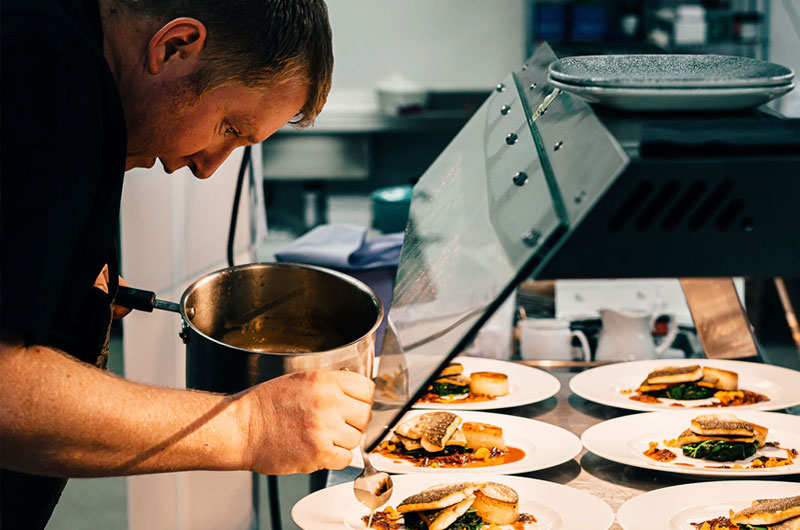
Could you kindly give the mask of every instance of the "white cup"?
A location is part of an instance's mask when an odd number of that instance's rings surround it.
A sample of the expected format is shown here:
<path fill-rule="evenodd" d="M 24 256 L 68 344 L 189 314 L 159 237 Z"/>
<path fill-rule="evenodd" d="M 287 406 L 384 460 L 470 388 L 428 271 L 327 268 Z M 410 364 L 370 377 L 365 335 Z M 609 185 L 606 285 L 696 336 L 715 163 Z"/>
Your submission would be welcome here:
<path fill-rule="evenodd" d="M 587 339 L 581 330 L 570 331 L 570 321 L 558 319 L 535 319 L 531 318 L 519 321 L 521 333 L 520 340 L 520 352 L 522 359 L 527 360 L 539 359 L 544 360 L 562 360 L 566 361 L 577 360 L 589 361 L 590 357 L 590 350 Z M 581 356 L 576 360 L 573 356 L 573 350 L 571 343 L 573 337 L 577 337 L 581 345 Z"/>

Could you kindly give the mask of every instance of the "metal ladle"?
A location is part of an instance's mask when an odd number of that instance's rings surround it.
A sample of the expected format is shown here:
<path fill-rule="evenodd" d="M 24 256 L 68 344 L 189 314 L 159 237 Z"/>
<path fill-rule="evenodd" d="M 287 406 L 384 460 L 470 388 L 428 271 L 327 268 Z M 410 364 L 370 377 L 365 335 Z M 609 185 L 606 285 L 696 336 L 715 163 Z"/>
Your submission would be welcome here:
<path fill-rule="evenodd" d="M 375 510 L 386 502 L 391 496 L 393 489 L 393 483 L 390 474 L 376 470 L 370 462 L 368 454 L 364 449 L 364 438 L 363 435 L 359 446 L 364 464 L 364 467 L 361 473 L 353 482 L 354 495 L 358 501 L 370 510 L 370 515 L 367 528 L 370 527 Z"/>

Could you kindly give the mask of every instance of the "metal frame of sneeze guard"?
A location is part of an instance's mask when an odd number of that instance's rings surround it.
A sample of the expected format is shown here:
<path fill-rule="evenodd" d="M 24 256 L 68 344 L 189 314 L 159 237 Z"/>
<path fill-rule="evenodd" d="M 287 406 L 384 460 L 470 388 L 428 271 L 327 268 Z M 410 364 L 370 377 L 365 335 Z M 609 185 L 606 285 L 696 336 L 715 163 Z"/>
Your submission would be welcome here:
<path fill-rule="evenodd" d="M 556 57 L 548 45 L 542 45 L 520 71 L 508 75 L 415 185 L 377 377 L 372 417 L 366 431 L 366 446 L 373 449 L 395 423 L 423 393 L 437 373 L 473 340 L 479 329 L 522 279 L 537 275 L 572 229 L 629 163 L 627 156 L 586 104 L 576 98 L 562 98 L 546 83 L 547 67 Z M 571 149 L 559 151 L 567 143 Z"/>

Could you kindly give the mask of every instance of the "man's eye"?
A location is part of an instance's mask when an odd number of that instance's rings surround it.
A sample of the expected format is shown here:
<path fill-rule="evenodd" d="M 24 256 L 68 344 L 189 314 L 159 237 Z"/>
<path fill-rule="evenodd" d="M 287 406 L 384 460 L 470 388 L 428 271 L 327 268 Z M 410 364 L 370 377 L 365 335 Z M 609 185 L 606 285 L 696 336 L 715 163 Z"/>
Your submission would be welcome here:
<path fill-rule="evenodd" d="M 225 134 L 231 134 L 238 137 L 240 135 L 239 131 L 232 126 L 231 125 L 227 125 L 224 130 Z"/>

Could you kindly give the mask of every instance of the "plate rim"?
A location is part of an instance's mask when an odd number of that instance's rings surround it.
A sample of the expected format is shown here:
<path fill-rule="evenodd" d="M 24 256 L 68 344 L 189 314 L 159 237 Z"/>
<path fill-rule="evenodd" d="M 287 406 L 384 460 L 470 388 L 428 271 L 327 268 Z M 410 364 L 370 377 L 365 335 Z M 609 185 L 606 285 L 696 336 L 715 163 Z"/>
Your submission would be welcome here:
<path fill-rule="evenodd" d="M 581 392 L 576 386 L 584 379 L 588 378 L 587 374 L 599 371 L 610 370 L 618 366 L 629 366 L 633 364 L 656 364 L 660 363 L 695 364 L 700 364 L 705 362 L 725 364 L 733 362 L 735 367 L 747 362 L 727 359 L 657 359 L 650 360 L 629 361 L 591 368 L 577 374 L 571 378 L 568 385 L 571 392 L 588 401 L 616 408 L 646 412 L 655 412 L 668 410 L 663 407 L 627 400 L 618 402 L 605 399 L 597 399 Z M 786 405 L 778 402 L 778 406 L 767 404 L 776 402 L 770 401 L 744 406 L 724 407 L 725 411 L 744 410 L 777 411 L 782 410 L 800 405 L 800 390 L 794 401 L 789 401 Z M 792 374 L 800 380 L 800 372 L 792 369 L 779 366 L 760 363 L 751 363 L 761 367 L 783 371 Z"/>
<path fill-rule="evenodd" d="M 654 97 L 681 97 L 691 96 L 695 97 L 716 96 L 771 96 L 775 94 L 782 95 L 794 89 L 795 85 L 794 81 L 780 85 L 747 86 L 739 87 L 618 87 L 584 86 L 561 81 L 548 76 L 547 81 L 553 86 L 569 93 L 577 95 L 584 94 L 593 96 L 597 95 L 615 97 L 625 96 Z"/>
<path fill-rule="evenodd" d="M 526 461 L 527 456 L 518 462 L 489 467 L 463 468 L 459 469 L 447 468 L 430 468 L 423 471 L 418 468 L 409 469 L 408 471 L 390 470 L 373 461 L 373 466 L 380 470 L 399 475 L 414 474 L 434 475 L 445 474 L 456 474 L 462 477 L 484 473 L 491 473 L 497 475 L 512 475 L 549 469 L 573 460 L 580 454 L 584 447 L 579 437 L 570 431 L 558 425 L 525 417 L 508 414 L 502 414 L 486 411 L 460 411 L 469 415 L 500 417 L 506 418 L 512 422 L 531 423 L 535 426 L 544 426 L 549 432 L 565 432 L 565 439 L 561 446 L 566 447 L 566 440 L 570 439 L 576 446 L 568 452 L 573 456 L 543 466 L 527 467 L 523 469 L 497 470 L 504 465 L 512 466 Z M 406 415 L 411 413 L 415 415 L 439 411 L 456 413 L 449 410 L 411 409 Z M 363 462 L 353 462 L 349 465 L 358 468 L 363 467 Z M 464 421 L 481 421 L 480 418 L 470 419 L 465 417 Z M 494 418 L 489 418 L 483 421 L 488 423 Z M 360 457 L 359 453 L 354 450 L 355 457 Z"/>
<path fill-rule="evenodd" d="M 711 56 L 704 54 L 610 54 L 607 55 L 573 56 L 560 58 L 551 62 L 548 68 L 548 74 L 555 79 L 571 84 L 585 86 L 629 88 L 638 87 L 656 87 L 660 86 L 681 87 L 718 87 L 777 86 L 791 83 L 794 78 L 795 73 L 793 69 L 785 65 L 753 58 L 727 55 Z M 618 77 L 614 78 L 598 76 L 583 77 L 556 69 L 570 60 L 580 59 L 584 60 L 600 58 L 604 60 L 615 59 L 628 60 L 632 57 L 640 57 L 644 55 L 663 57 L 668 56 L 673 58 L 694 57 L 700 56 L 753 61 L 782 68 L 785 72 L 780 75 L 733 79 L 715 81 L 711 80 L 665 80 L 660 82 L 643 80 L 624 80 Z"/>
<path fill-rule="evenodd" d="M 548 372 L 537 368 L 514 362 L 510 360 L 460 355 L 453 359 L 453 363 L 464 358 L 481 362 L 501 363 L 511 365 L 516 369 L 531 370 L 540 375 L 552 385 L 555 390 L 544 398 L 537 398 L 533 401 L 525 399 L 507 404 L 501 404 L 497 407 L 497 400 L 472 403 L 473 404 L 449 403 L 416 403 L 412 406 L 411 410 L 436 410 L 440 409 L 450 411 L 482 411 L 499 410 L 532 404 L 542 402 L 558 394 L 562 386 L 560 380 Z M 510 376 L 510 372 L 505 374 Z M 467 407 L 464 405 L 474 405 Z"/>
<path fill-rule="evenodd" d="M 491 480 L 499 482 L 504 482 L 515 489 L 520 488 L 513 483 L 529 484 L 533 487 L 551 489 L 556 493 L 570 492 L 571 495 L 576 495 L 585 499 L 587 503 L 593 504 L 602 514 L 598 513 L 598 523 L 597 530 L 608 530 L 615 521 L 615 513 L 612 507 L 604 500 L 587 491 L 575 487 L 541 479 L 512 475 L 506 475 L 498 476 L 489 472 L 470 477 L 476 481 L 481 480 Z M 454 481 L 465 481 L 465 475 L 450 473 L 445 473 L 441 475 L 400 474 L 392 474 L 393 481 L 412 481 L 416 478 L 420 478 L 424 481 L 434 484 L 439 480 L 443 482 Z M 312 496 L 334 488 L 344 491 L 352 490 L 352 480 L 308 494 L 296 502 L 292 507 L 290 514 L 293 521 L 302 528 L 295 517 L 295 511 L 298 505 L 306 499 Z M 346 528 L 343 518 L 340 525 L 342 529 Z M 357 506 L 357 502 L 353 496 L 353 507 Z M 561 511 L 556 513 L 564 519 L 564 515 Z M 599 520 L 601 515 L 604 520 Z M 347 511 L 351 510 L 348 506 Z"/>
<path fill-rule="evenodd" d="M 800 468 L 789 472 L 788 468 L 774 468 L 776 471 L 762 472 L 758 470 L 719 470 L 678 466 L 673 469 L 669 469 L 653 465 L 648 465 L 631 454 L 631 458 L 625 458 L 619 459 L 607 452 L 594 450 L 598 447 L 591 448 L 592 441 L 587 445 L 586 437 L 594 436 L 598 430 L 611 428 L 611 423 L 621 423 L 641 421 L 632 418 L 657 415 L 662 417 L 669 416 L 690 416 L 698 413 L 689 410 L 673 410 L 669 411 L 645 412 L 618 417 L 600 422 L 586 429 L 581 436 L 581 442 L 587 451 L 607 460 L 620 464 L 666 473 L 672 473 L 702 477 L 750 477 L 757 479 L 768 477 L 782 477 L 800 474 Z M 800 417 L 783 413 L 758 410 L 741 410 L 740 414 L 745 415 L 753 414 L 757 416 L 764 415 L 775 417 L 792 418 L 787 420 L 798 422 L 798 432 L 800 432 Z M 765 420 L 758 420 L 760 424 Z M 800 460 L 796 463 L 800 466 Z M 629 442 L 630 438 L 625 440 Z"/>
<path fill-rule="evenodd" d="M 706 481 L 694 482 L 659 488 L 633 496 L 624 502 L 616 511 L 616 522 L 625 530 L 637 530 L 634 526 L 626 525 L 629 511 L 636 508 L 639 503 L 646 503 L 654 498 L 674 496 L 673 492 L 678 489 L 685 490 L 699 490 L 703 492 L 720 492 L 718 486 L 722 485 L 745 489 L 763 486 L 774 486 L 787 485 L 797 488 L 800 494 L 800 483 L 794 482 L 771 480 L 724 480 L 722 481 Z M 657 518 L 663 514 L 655 514 Z M 754 494 L 752 498 L 758 498 Z M 709 502 L 720 502 L 718 501 L 705 501 Z"/>

